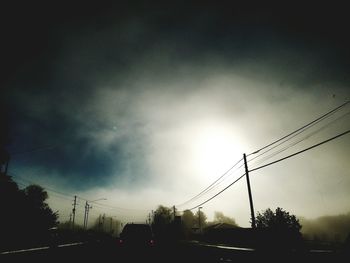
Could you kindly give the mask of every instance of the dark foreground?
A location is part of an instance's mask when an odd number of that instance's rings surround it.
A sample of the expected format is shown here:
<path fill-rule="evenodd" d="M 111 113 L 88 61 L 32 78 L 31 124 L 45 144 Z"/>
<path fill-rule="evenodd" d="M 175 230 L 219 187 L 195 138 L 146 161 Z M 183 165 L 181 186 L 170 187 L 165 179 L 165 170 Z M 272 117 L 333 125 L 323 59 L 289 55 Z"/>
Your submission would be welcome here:
<path fill-rule="evenodd" d="M 142 262 L 192 262 L 208 263 L 223 262 L 325 262 L 349 262 L 349 254 L 345 251 L 332 252 L 328 251 L 298 251 L 280 251 L 276 249 L 262 250 L 251 250 L 233 249 L 211 246 L 207 246 L 193 242 L 178 242 L 178 243 L 158 245 L 147 249 L 141 248 L 122 248 L 113 242 L 104 242 L 103 241 L 80 244 L 60 246 L 55 248 L 44 248 L 39 250 L 25 251 L 0 255 L 0 263 L 12 262 L 97 262 Z"/>

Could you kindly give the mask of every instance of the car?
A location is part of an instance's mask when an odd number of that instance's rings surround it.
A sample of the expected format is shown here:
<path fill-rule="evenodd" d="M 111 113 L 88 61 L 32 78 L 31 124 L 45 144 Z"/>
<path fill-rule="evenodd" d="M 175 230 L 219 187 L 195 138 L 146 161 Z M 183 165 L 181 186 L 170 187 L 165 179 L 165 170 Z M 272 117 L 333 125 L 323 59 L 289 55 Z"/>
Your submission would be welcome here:
<path fill-rule="evenodd" d="M 118 240 L 119 246 L 126 247 L 144 247 L 142 248 L 154 247 L 155 245 L 154 235 L 151 226 L 147 224 L 135 223 L 129 223 L 124 226 L 124 227 L 122 231 Z"/>

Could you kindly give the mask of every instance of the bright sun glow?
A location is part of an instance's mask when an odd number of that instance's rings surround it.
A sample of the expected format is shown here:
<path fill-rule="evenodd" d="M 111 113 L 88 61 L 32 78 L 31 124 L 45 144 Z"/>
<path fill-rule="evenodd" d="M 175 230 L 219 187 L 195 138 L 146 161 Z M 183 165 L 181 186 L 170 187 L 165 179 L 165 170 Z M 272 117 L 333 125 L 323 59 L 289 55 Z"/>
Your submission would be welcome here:
<path fill-rule="evenodd" d="M 200 173 L 201 178 L 204 178 L 209 181 L 215 179 L 232 166 L 235 162 L 241 158 L 243 152 L 238 137 L 233 134 L 232 129 L 222 126 L 219 127 L 212 125 L 206 127 L 201 130 L 195 140 L 194 147 L 194 155 L 196 168 Z"/>

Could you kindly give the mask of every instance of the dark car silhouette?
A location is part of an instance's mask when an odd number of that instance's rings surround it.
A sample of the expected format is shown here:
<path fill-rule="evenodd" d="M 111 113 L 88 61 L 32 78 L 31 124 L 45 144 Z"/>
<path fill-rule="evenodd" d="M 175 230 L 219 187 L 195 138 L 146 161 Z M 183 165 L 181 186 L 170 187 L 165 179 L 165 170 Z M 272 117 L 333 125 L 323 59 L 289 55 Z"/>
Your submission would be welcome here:
<path fill-rule="evenodd" d="M 147 224 L 138 224 L 130 223 L 125 225 L 122 231 L 118 240 L 119 245 L 123 247 L 145 247 L 143 248 L 153 247 L 155 244 L 154 237 L 151 226 Z"/>

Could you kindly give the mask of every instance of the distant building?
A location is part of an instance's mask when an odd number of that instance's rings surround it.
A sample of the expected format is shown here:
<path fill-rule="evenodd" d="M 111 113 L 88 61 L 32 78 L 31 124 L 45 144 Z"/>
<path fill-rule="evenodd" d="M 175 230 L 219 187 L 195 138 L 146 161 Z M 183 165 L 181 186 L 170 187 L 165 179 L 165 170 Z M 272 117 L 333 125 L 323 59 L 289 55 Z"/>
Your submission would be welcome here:
<path fill-rule="evenodd" d="M 218 223 L 205 227 L 203 230 L 204 239 L 205 241 L 217 244 L 225 244 L 239 246 L 244 246 L 249 247 L 253 246 L 255 238 L 253 229 L 249 228 L 245 228 L 239 227 L 235 225 L 224 223 Z"/>

